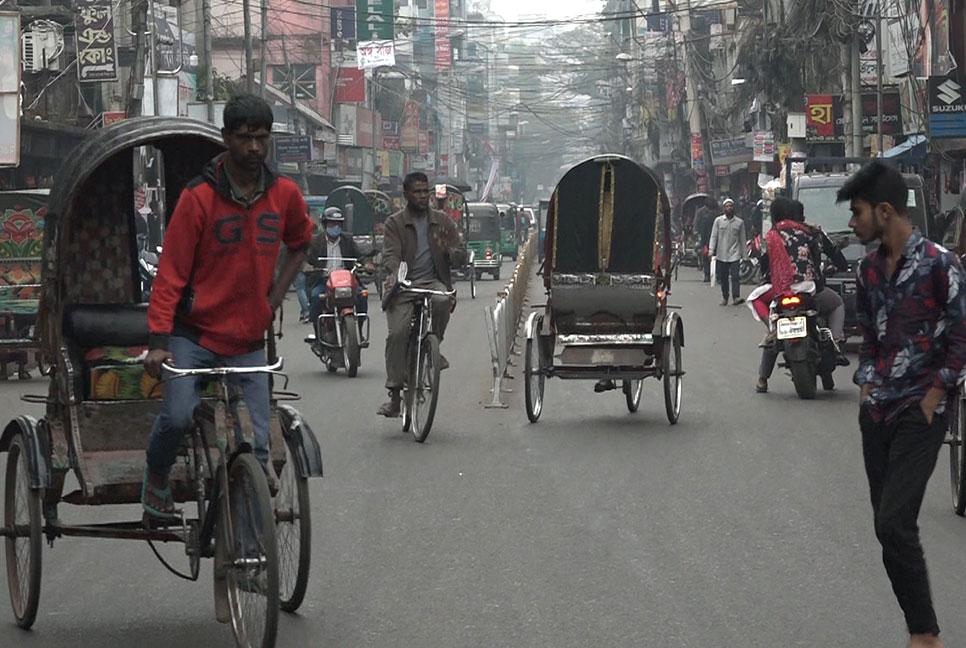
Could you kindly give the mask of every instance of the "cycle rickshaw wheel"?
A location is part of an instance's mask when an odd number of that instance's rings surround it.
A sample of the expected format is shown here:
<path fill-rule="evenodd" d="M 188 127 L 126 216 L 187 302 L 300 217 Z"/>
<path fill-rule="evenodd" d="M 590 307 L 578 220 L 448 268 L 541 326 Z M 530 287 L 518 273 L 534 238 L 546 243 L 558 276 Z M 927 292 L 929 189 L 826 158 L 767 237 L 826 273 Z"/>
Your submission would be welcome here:
<path fill-rule="evenodd" d="M 286 446 L 286 463 L 279 476 L 279 491 L 275 499 L 276 535 L 278 550 L 279 594 L 281 609 L 286 612 L 295 612 L 303 602 L 307 587 L 310 567 L 311 549 L 311 521 L 308 483 L 307 479 L 299 475 L 291 450 Z"/>
<path fill-rule="evenodd" d="M 953 505 L 956 514 L 961 516 L 966 515 L 966 445 L 964 441 L 966 430 L 966 399 L 958 398 L 956 403 L 957 408 L 950 426 L 950 466 L 951 486 Z"/>
<path fill-rule="evenodd" d="M 676 330 L 673 330 L 670 336 L 663 341 L 663 377 L 666 413 L 669 421 L 672 425 L 677 423 L 680 415 L 682 395 L 683 391 L 681 361 L 681 342 Z"/>
<path fill-rule="evenodd" d="M 527 338 L 525 351 L 524 372 L 525 402 L 527 415 L 530 422 L 535 423 L 539 420 L 543 406 L 545 383 L 545 376 L 541 370 L 540 345 L 538 337 Z"/>
<path fill-rule="evenodd" d="M 643 380 L 638 379 L 636 380 L 627 380 L 623 381 L 622 389 L 625 396 L 626 404 L 629 412 L 634 413 L 638 411 L 643 391 Z"/>
<path fill-rule="evenodd" d="M 36 619 L 41 585 L 42 545 L 41 491 L 31 489 L 26 443 L 22 434 L 16 434 L 9 447 L 6 469 L 4 508 L 4 527 L 13 531 L 15 535 L 4 538 L 5 556 L 11 602 L 17 625 L 26 629 L 31 627 Z"/>
<path fill-rule="evenodd" d="M 238 646 L 242 648 L 272 648 L 275 644 L 280 605 L 279 592 L 278 552 L 272 503 L 264 472 L 252 454 L 240 454 L 234 458 L 229 469 L 227 509 L 220 511 L 222 528 L 217 537 L 225 544 L 227 593 L 232 627 Z"/>

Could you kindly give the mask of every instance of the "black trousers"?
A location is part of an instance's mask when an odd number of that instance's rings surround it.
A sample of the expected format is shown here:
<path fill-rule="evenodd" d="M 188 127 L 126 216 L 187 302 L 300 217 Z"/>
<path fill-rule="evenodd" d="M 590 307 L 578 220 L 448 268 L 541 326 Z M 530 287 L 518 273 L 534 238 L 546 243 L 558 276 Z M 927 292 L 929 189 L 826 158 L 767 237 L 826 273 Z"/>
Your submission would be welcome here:
<path fill-rule="evenodd" d="M 875 533 L 882 547 L 882 559 L 899 605 L 903 611 L 910 634 L 939 633 L 939 628 L 932 603 L 928 575 L 917 521 L 928 481 L 934 469 L 946 432 L 946 416 L 937 414 L 929 425 L 919 405 L 912 405 L 893 423 L 875 422 L 865 407 L 861 407 L 859 416 L 864 458 L 874 516 Z"/>

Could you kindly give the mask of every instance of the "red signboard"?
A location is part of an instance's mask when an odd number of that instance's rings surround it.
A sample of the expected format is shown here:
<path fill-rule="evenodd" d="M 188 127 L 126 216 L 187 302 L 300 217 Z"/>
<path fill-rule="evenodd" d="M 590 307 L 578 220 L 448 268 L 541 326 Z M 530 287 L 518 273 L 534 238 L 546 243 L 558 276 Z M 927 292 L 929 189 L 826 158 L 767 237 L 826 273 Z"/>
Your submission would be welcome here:
<path fill-rule="evenodd" d="M 347 67 L 341 67 L 337 69 L 337 75 L 335 85 L 335 101 L 338 103 L 364 103 L 366 100 L 366 85 L 364 71 L 357 68 Z"/>
<path fill-rule="evenodd" d="M 435 0 L 435 16 L 436 20 L 435 35 L 435 67 L 436 71 L 449 69 L 451 64 L 451 48 L 449 34 L 449 0 Z"/>
<path fill-rule="evenodd" d="M 123 120 L 127 117 L 125 111 L 110 111 L 102 113 L 102 127 L 106 127 Z"/>
<path fill-rule="evenodd" d="M 837 134 L 836 129 L 836 104 L 840 103 L 831 95 L 807 95 L 806 100 L 806 131 L 810 138 L 822 139 L 827 138 L 831 139 L 841 135 L 841 129 Z"/>
<path fill-rule="evenodd" d="M 401 140 L 400 136 L 396 135 L 384 135 L 382 139 L 383 143 L 382 150 L 393 151 L 397 151 L 401 150 Z"/>
<path fill-rule="evenodd" d="M 420 130 L 418 134 L 418 142 L 419 154 L 424 156 L 429 154 L 430 147 L 430 143 L 429 132 L 424 130 Z"/>

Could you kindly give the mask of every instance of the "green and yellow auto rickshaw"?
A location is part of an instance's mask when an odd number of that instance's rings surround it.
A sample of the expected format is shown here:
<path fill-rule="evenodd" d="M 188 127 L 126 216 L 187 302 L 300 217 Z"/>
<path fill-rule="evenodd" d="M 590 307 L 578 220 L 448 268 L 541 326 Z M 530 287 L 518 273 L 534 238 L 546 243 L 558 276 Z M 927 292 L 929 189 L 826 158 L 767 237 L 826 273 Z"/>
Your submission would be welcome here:
<path fill-rule="evenodd" d="M 467 247 L 475 256 L 475 271 L 477 280 L 481 279 L 484 273 L 490 273 L 495 280 L 499 280 L 502 260 L 501 245 L 500 215 L 498 207 L 491 203 L 469 203 L 469 221 Z"/>

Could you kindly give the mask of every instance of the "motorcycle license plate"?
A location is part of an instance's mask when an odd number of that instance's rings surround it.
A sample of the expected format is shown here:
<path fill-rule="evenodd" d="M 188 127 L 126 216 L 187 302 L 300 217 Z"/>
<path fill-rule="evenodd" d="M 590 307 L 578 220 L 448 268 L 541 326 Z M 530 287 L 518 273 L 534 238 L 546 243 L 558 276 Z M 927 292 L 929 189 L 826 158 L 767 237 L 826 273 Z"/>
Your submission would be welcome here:
<path fill-rule="evenodd" d="M 801 338 L 806 336 L 806 317 L 802 316 L 798 317 L 778 319 L 777 324 L 777 336 L 779 340 L 794 339 Z"/>

